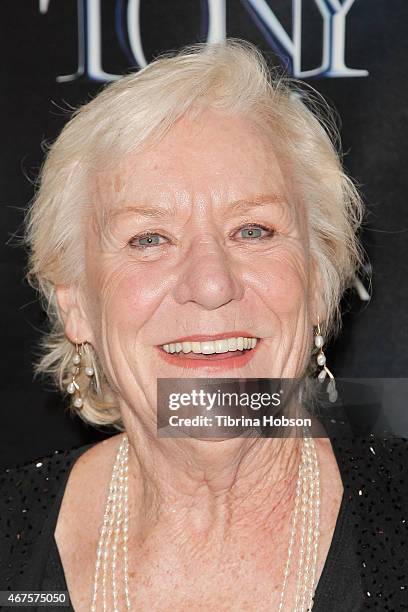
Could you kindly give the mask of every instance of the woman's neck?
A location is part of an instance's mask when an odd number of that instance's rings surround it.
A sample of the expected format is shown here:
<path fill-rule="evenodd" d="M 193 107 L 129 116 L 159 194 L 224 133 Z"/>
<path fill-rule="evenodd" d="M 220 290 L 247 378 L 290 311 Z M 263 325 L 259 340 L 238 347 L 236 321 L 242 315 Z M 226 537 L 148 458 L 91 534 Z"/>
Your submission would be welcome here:
<path fill-rule="evenodd" d="M 294 496 L 300 458 L 301 438 L 240 438 L 218 441 L 203 441 L 186 438 L 157 438 L 140 433 L 127 422 L 126 427 L 130 445 L 129 462 L 130 495 L 137 518 L 134 525 L 142 538 L 159 523 L 170 526 L 176 522 L 180 528 L 206 532 L 210 527 L 224 529 L 228 525 L 253 524 L 255 516 L 258 522 L 268 521 L 273 512 L 274 523 L 286 514 Z"/>

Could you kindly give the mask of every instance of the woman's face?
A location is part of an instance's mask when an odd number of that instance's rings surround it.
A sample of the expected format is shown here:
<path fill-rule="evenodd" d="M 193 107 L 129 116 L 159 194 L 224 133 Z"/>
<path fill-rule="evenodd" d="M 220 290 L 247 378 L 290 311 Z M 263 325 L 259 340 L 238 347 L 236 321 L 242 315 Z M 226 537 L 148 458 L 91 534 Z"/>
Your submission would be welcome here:
<path fill-rule="evenodd" d="M 67 335 L 92 342 L 100 356 L 109 378 L 124 400 L 131 405 L 142 400 L 154 401 L 157 378 L 200 377 L 295 377 L 305 370 L 310 354 L 314 314 L 306 217 L 301 203 L 297 200 L 289 176 L 273 149 L 273 142 L 247 118 L 222 116 L 208 109 L 198 120 L 181 119 L 159 144 L 144 152 L 130 156 L 112 172 L 101 172 L 96 180 L 95 205 L 106 209 L 107 231 L 102 235 L 92 226 L 87 233 L 84 314 L 82 318 L 76 312 L 67 318 Z M 243 349 L 240 337 L 256 339 L 256 347 Z"/>

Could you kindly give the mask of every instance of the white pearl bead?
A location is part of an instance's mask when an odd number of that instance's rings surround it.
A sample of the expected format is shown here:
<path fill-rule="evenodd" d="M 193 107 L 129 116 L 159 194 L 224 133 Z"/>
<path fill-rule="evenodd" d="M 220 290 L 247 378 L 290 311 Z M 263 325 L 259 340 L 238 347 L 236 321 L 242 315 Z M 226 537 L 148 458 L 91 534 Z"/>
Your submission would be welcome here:
<path fill-rule="evenodd" d="M 72 361 L 74 363 L 72 364 L 79 365 L 81 361 L 81 358 L 79 354 L 77 354 L 73 357 Z"/>
<path fill-rule="evenodd" d="M 76 397 L 73 403 L 76 408 L 81 408 L 83 406 L 83 402 L 82 398 L 78 397 Z"/>
<path fill-rule="evenodd" d="M 326 362 L 326 358 L 324 354 L 322 353 L 320 353 L 317 357 L 317 361 L 318 365 L 323 366 Z"/>
<path fill-rule="evenodd" d="M 329 380 L 331 381 L 327 384 L 327 391 L 328 393 L 332 393 L 332 392 L 336 391 L 335 382 L 333 380 Z"/>
<path fill-rule="evenodd" d="M 338 394 L 336 390 L 335 390 L 330 393 L 329 394 L 329 400 L 331 403 L 335 403 L 338 397 Z"/>
<path fill-rule="evenodd" d="M 74 394 L 76 389 L 75 390 L 75 386 L 73 382 L 72 382 L 67 385 L 67 392 L 70 394 Z"/>
<path fill-rule="evenodd" d="M 320 335 L 316 335 L 315 338 L 315 345 L 317 348 L 321 348 L 323 345 L 324 341 L 322 336 Z"/>
<path fill-rule="evenodd" d="M 89 366 L 88 365 L 85 369 L 85 374 L 90 377 L 94 375 L 94 371 L 93 367 Z"/>
<path fill-rule="evenodd" d="M 318 378 L 319 382 L 323 382 L 325 379 L 327 375 L 326 369 L 325 371 L 324 369 L 319 373 Z"/>

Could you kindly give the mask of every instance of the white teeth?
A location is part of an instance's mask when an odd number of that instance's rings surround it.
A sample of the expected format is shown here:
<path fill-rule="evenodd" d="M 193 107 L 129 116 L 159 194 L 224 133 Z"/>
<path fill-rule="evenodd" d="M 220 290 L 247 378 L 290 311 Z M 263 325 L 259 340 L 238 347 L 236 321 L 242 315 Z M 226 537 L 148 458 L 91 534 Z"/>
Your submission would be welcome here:
<path fill-rule="evenodd" d="M 196 354 L 209 354 L 231 352 L 254 349 L 257 343 L 257 338 L 251 337 L 231 337 L 214 341 L 192 342 L 180 342 L 165 344 L 162 347 L 165 352 L 170 353 L 188 353 L 192 352 Z"/>
<path fill-rule="evenodd" d="M 182 346 L 183 353 L 187 353 L 191 352 L 191 343 L 189 342 L 184 342 L 183 341 Z"/>
<path fill-rule="evenodd" d="M 191 342 L 191 349 L 193 353 L 201 353 L 201 349 L 200 342 Z"/>
<path fill-rule="evenodd" d="M 228 338 L 228 343 L 229 351 L 236 351 L 237 349 L 237 338 Z"/>
<path fill-rule="evenodd" d="M 222 339 L 223 340 L 218 340 L 214 341 L 215 349 L 216 353 L 223 353 L 228 352 L 229 348 L 228 347 L 228 343 L 226 340 Z"/>
<path fill-rule="evenodd" d="M 206 354 L 211 354 L 215 353 L 215 343 L 211 341 L 203 341 L 205 342 L 200 342 L 201 349 L 201 353 Z"/>

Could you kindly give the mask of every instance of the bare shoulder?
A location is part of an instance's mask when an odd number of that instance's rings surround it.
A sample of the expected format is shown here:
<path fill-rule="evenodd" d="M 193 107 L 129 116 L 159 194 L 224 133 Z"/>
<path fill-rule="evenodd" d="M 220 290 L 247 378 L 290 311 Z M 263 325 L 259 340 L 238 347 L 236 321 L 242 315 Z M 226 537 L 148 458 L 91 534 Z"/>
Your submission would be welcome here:
<path fill-rule="evenodd" d="M 83 453 L 74 464 L 67 483 L 57 521 L 54 535 L 64 571 L 69 591 L 75 602 L 75 609 L 82 610 L 89 609 L 89 586 L 92 582 L 97 544 L 99 539 L 99 533 L 103 518 L 105 504 L 114 460 L 121 436 L 116 435 L 95 445 Z M 77 571 L 81 566 L 81 572 Z"/>
<path fill-rule="evenodd" d="M 81 455 L 75 463 L 71 471 L 65 490 L 56 526 L 55 535 L 58 543 L 68 543 L 72 533 L 84 532 L 93 537 L 92 527 L 96 522 L 99 526 L 99 521 L 104 505 L 113 464 L 121 435 L 116 435 L 93 446 Z"/>
<path fill-rule="evenodd" d="M 98 468 L 102 468 L 104 463 L 114 456 L 121 438 L 122 434 L 117 434 L 98 443 L 89 448 L 85 453 L 83 453 L 74 466 L 73 471 L 85 471 L 93 467 Z"/>
<path fill-rule="evenodd" d="M 84 485 L 92 491 L 111 470 L 121 435 L 118 434 L 93 446 L 80 456 L 73 467 L 67 484 L 66 491 L 67 496 L 78 487 L 82 489 Z"/>

